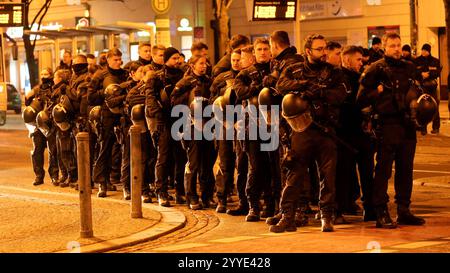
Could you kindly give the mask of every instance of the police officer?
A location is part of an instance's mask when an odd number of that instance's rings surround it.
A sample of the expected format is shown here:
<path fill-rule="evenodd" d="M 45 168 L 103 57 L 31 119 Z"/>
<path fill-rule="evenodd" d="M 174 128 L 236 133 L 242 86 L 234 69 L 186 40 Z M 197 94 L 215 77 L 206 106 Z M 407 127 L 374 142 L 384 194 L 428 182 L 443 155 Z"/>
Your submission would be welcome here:
<path fill-rule="evenodd" d="M 33 165 L 33 169 L 36 176 L 35 180 L 32 184 L 36 186 L 44 183 L 45 172 L 43 168 L 44 162 L 44 152 L 46 147 L 48 148 L 49 156 L 49 164 L 48 171 L 53 185 L 58 185 L 58 171 L 59 173 L 56 144 L 56 135 L 53 131 L 46 137 L 41 131 L 36 128 L 36 130 L 30 132 L 30 137 L 33 143 L 33 149 L 31 155 Z M 41 80 L 41 84 L 33 88 L 25 97 L 25 105 L 30 106 L 35 99 L 33 106 L 35 106 L 41 110 L 48 106 L 52 102 L 50 102 L 52 91 L 53 81 L 53 77 L 51 68 L 45 68 L 40 72 Z M 34 109 L 35 113 L 34 118 L 34 122 L 36 121 L 37 109 Z M 24 114 L 24 120 L 29 111 L 27 110 Z"/>
<path fill-rule="evenodd" d="M 276 83 L 283 72 L 291 65 L 295 63 L 303 62 L 304 60 L 303 56 L 297 53 L 297 49 L 293 46 L 291 46 L 288 34 L 286 31 L 276 31 L 271 34 L 269 41 L 270 42 L 272 57 L 274 58 L 275 64 L 270 75 L 266 77 L 266 85 L 270 87 L 276 87 Z M 291 133 L 291 129 L 285 120 L 281 116 L 279 127 L 280 135 L 280 139 L 282 146 L 280 150 L 280 154 L 283 158 L 283 160 L 279 160 L 282 166 L 276 168 L 277 177 L 279 172 L 283 183 L 284 183 L 287 175 L 285 165 L 286 161 L 285 160 L 290 151 L 290 141 L 289 137 Z M 276 199 L 279 199 L 281 190 L 281 186 L 278 185 L 274 185 L 274 194 L 276 194 Z M 282 167 L 283 173 L 281 170 Z"/>
<path fill-rule="evenodd" d="M 102 105 L 102 121 L 103 131 L 99 139 L 100 147 L 99 154 L 94 167 L 93 174 L 93 181 L 100 184 L 100 189 L 98 193 L 98 197 L 106 197 L 107 189 L 107 184 L 110 178 L 112 150 L 115 143 L 117 141 L 113 131 L 114 126 L 118 125 L 120 115 L 112 113 L 106 104 L 104 90 L 111 84 L 119 84 L 123 82 L 127 79 L 127 72 L 121 68 L 122 58 L 121 60 L 122 53 L 116 48 L 107 51 L 107 68 L 96 72 L 88 87 L 88 92 L 87 99 L 90 106 Z M 124 100 L 125 96 L 117 98 L 119 102 Z"/>
<path fill-rule="evenodd" d="M 234 128 L 234 124 L 224 121 L 222 132 L 222 139 L 216 141 L 218 146 L 219 164 L 219 169 L 216 175 L 216 181 L 218 204 L 216 211 L 219 213 L 226 213 L 227 198 L 228 194 L 233 191 L 234 179 L 235 161 L 236 159 L 234 149 L 234 139 L 225 139 L 226 131 L 229 127 Z M 234 49 L 231 55 L 231 70 L 219 74 L 214 80 L 209 91 L 211 92 L 210 103 L 212 104 L 216 103 L 217 106 L 222 109 L 221 111 L 224 115 L 227 105 L 235 105 L 235 96 L 232 87 L 235 78 L 240 70 L 241 49 Z"/>
<path fill-rule="evenodd" d="M 361 185 L 364 210 L 364 221 L 370 221 L 375 220 L 375 212 L 372 204 L 374 157 L 374 142 L 371 134 L 364 132 L 362 128 L 363 120 L 361 110 L 356 103 L 356 98 L 359 88 L 360 70 L 362 66 L 362 50 L 356 46 L 348 46 L 343 49 L 342 58 L 342 69 L 347 83 L 349 84 L 351 93 L 348 95 L 341 108 L 339 126 L 337 130 L 337 135 L 354 149 L 354 151 L 343 145 L 338 145 L 338 155 L 336 181 L 336 199 L 338 207 L 336 213 L 335 224 L 345 223 L 341 213 L 348 213 L 355 214 L 357 211 L 355 201 L 359 198 L 360 192 L 359 184 Z M 359 175 L 359 180 L 357 173 L 356 166 L 357 164 Z"/>
<path fill-rule="evenodd" d="M 89 83 L 93 75 L 98 69 L 95 63 L 95 57 L 92 55 L 90 59 L 88 56 L 81 55 L 77 55 L 73 60 L 72 68 L 73 72 L 69 82 L 69 87 L 66 95 L 70 102 L 73 108 L 73 113 L 74 123 L 72 133 L 74 138 L 80 132 L 85 132 L 89 133 L 90 165 L 91 175 L 93 172 L 93 168 L 95 159 L 98 152 L 97 146 L 97 138 L 95 134 L 90 128 L 88 119 L 89 113 L 92 107 L 88 105 L 88 101 L 87 96 Z M 94 186 L 92 178 L 91 180 L 92 187 Z M 94 60 L 94 62 L 89 63 L 90 61 Z M 76 153 L 74 153 L 74 154 L 76 158 Z"/>
<path fill-rule="evenodd" d="M 202 42 L 195 42 L 197 43 L 193 43 L 190 50 L 191 50 L 192 57 L 193 56 L 198 56 L 198 57 L 202 56 L 207 58 L 207 70 L 206 75 L 211 76 L 212 74 L 212 67 L 208 54 L 208 45 Z"/>
<path fill-rule="evenodd" d="M 250 209 L 245 221 L 252 222 L 256 222 L 260 220 L 260 216 L 261 210 L 259 206 L 259 200 L 263 191 L 266 205 L 264 212 L 264 216 L 269 217 L 274 215 L 275 211 L 275 200 L 271 186 L 271 178 L 275 178 L 273 171 L 266 172 L 271 169 L 270 160 L 270 156 L 268 152 L 261 151 L 261 146 L 262 142 L 259 135 L 256 140 L 249 140 L 245 141 L 245 149 L 247 153 L 249 162 L 249 170 L 246 188 L 246 193 Z M 237 95 L 238 100 L 242 101 L 244 108 L 251 104 L 257 107 L 257 101 L 260 91 L 264 88 L 263 81 L 272 72 L 272 68 L 273 62 L 271 62 L 270 42 L 266 39 L 257 39 L 254 43 L 254 48 L 256 63 L 248 68 L 241 71 L 236 78 L 233 87 Z"/>
<path fill-rule="evenodd" d="M 150 65 L 152 60 L 152 48 L 150 43 L 141 43 L 138 47 L 138 51 L 139 57 L 138 62 L 142 65 Z"/>
<path fill-rule="evenodd" d="M 201 109 L 207 105 L 210 97 L 210 89 L 212 82 L 211 78 L 207 75 L 208 65 L 208 61 L 206 56 L 193 56 L 190 60 L 190 69 L 180 81 L 176 85 L 171 95 L 171 103 L 173 106 L 180 105 L 190 106 L 193 125 L 191 125 L 192 131 L 191 140 L 183 136 L 184 149 L 187 151 L 188 161 L 185 168 L 185 180 L 186 200 L 190 208 L 194 210 L 216 206 L 212 200 L 213 198 L 215 182 L 213 172 L 213 166 L 215 162 L 216 156 L 213 145 L 213 142 L 205 139 L 201 131 L 205 119 L 196 120 L 193 109 L 197 107 Z M 197 193 L 197 176 L 199 180 L 202 204 L 199 201 L 199 197 Z M 201 139 L 196 139 L 192 138 L 195 134 L 194 130 L 200 130 Z"/>
<path fill-rule="evenodd" d="M 247 215 L 249 210 L 249 206 L 245 190 L 246 188 L 248 168 L 248 159 L 246 151 L 243 148 L 242 141 L 237 139 L 236 139 L 234 144 L 235 148 L 236 160 L 236 184 L 237 192 L 239 200 L 239 204 L 237 208 L 227 210 L 227 214 L 234 216 L 243 216 Z M 241 70 L 246 69 L 253 65 L 255 62 L 255 58 L 254 54 L 253 45 L 249 45 L 241 48 L 240 65 Z M 236 105 L 242 107 L 242 102 L 236 100 Z"/>
<path fill-rule="evenodd" d="M 377 137 L 377 164 L 375 170 L 373 198 L 373 203 L 376 213 L 376 228 L 395 228 L 396 224 L 391 219 L 388 208 L 389 197 L 387 193 L 388 181 L 392 174 L 392 165 L 395 160 L 395 197 L 397 205 L 397 223 L 408 225 L 422 225 L 425 221 L 421 218 L 415 216 L 411 213 L 410 208 L 413 180 L 413 166 L 416 144 L 416 131 L 415 124 L 411 117 L 410 103 L 417 97 L 417 89 L 411 88 L 415 78 L 415 68 L 413 64 L 401 59 L 401 40 L 399 35 L 395 33 L 388 33 L 383 38 L 383 42 L 386 52 L 385 57 L 372 65 L 362 75 L 360 88 L 357 98 L 357 102 L 364 112 L 368 112 L 372 109 L 373 115 L 377 115 L 376 125 Z"/>
<path fill-rule="evenodd" d="M 402 51 L 402 58 L 409 61 L 414 62 L 414 59 L 412 55 L 412 50 L 410 45 L 406 44 L 404 46 L 403 44 Z"/>
<path fill-rule="evenodd" d="M 153 141 L 153 145 L 157 148 L 157 155 L 155 175 L 155 189 L 158 196 L 158 201 L 161 206 L 170 206 L 170 202 L 168 192 L 168 176 L 172 174 L 170 166 L 170 161 L 174 161 L 175 175 L 176 203 L 180 204 L 185 202 L 183 197 L 184 193 L 184 181 L 183 176 L 186 159 L 185 153 L 181 146 L 181 142 L 173 140 L 170 132 L 172 124 L 170 97 L 173 90 L 178 81 L 183 78 L 183 72 L 179 67 L 179 51 L 173 47 L 169 47 L 164 52 L 164 60 L 165 64 L 162 70 L 150 74 L 145 86 L 145 95 L 146 115 L 148 127 Z"/>
<path fill-rule="evenodd" d="M 440 99 L 437 94 L 438 81 L 437 80 L 440 76 L 442 68 L 440 64 L 439 60 L 431 55 L 431 46 L 428 44 L 424 44 L 422 47 L 422 55 L 414 60 L 416 66 L 419 73 L 418 77 L 422 87 L 426 93 L 430 94 L 434 98 L 439 106 Z M 440 125 L 440 115 L 438 111 L 433 120 L 431 133 L 435 134 L 439 133 Z"/>
<path fill-rule="evenodd" d="M 156 71 L 157 71 L 163 68 L 164 64 L 164 54 L 166 47 L 162 45 L 154 45 L 152 48 L 152 60 L 150 65 L 149 65 L 151 70 Z"/>
<path fill-rule="evenodd" d="M 328 43 L 327 41 L 327 62 L 335 66 L 340 67 L 342 63 L 341 55 L 342 53 L 342 45 L 337 42 L 333 41 L 329 41 Z"/>
<path fill-rule="evenodd" d="M 294 159 L 287 181 L 282 193 L 281 202 L 282 218 L 277 224 L 270 227 L 271 232 L 296 231 L 294 211 L 298 202 L 302 206 L 306 206 L 305 198 L 299 199 L 300 195 L 308 186 L 304 178 L 308 176 L 308 165 L 313 159 L 317 162 L 321 179 L 320 184 L 320 198 L 319 207 L 321 215 L 322 231 L 327 232 L 333 231 L 332 221 L 335 205 L 335 181 L 337 152 L 336 151 L 336 144 L 332 136 L 338 119 L 339 107 L 347 95 L 347 88 L 343 81 L 342 73 L 340 69 L 326 63 L 326 42 L 324 36 L 314 34 L 307 37 L 305 47 L 307 58 L 305 62 L 289 66 L 282 75 L 277 85 L 277 90 L 284 94 L 294 90 L 300 94 L 285 96 L 284 101 L 288 98 L 296 100 L 301 100 L 303 105 L 311 112 L 312 119 L 306 127 L 301 130 L 293 129 L 291 144 Z M 283 112 L 286 110 L 283 101 Z"/>
<path fill-rule="evenodd" d="M 63 55 L 63 60 L 60 61 L 60 65 L 56 68 L 55 72 L 59 70 L 67 70 L 71 71 L 72 61 L 72 55 L 71 51 L 67 50 L 66 49 Z"/>
<path fill-rule="evenodd" d="M 232 36 L 229 42 L 228 47 L 227 54 L 221 58 L 213 68 L 212 72 L 212 76 L 215 78 L 220 74 L 224 72 L 228 71 L 232 69 L 231 60 L 231 56 L 234 51 L 235 50 L 250 45 L 250 41 L 248 37 L 240 34 L 239 34 Z"/>
<path fill-rule="evenodd" d="M 383 58 L 384 54 L 382 47 L 381 39 L 378 37 L 374 37 L 372 41 L 372 46 L 369 50 L 369 57 L 368 64 L 371 64 L 379 60 L 379 59 Z"/>
<path fill-rule="evenodd" d="M 53 118 L 56 125 L 56 137 L 59 162 L 62 175 L 59 181 L 60 187 L 66 187 L 70 186 L 75 188 L 77 184 L 77 172 L 76 159 L 74 154 L 75 152 L 75 140 L 72 132 L 72 128 L 75 123 L 73 108 L 68 97 L 70 87 L 68 85 L 71 74 L 68 70 L 57 70 L 54 75 L 54 81 L 52 99 L 55 106 L 51 108 Z M 56 108 L 61 111 L 54 111 L 54 108 Z"/>
<path fill-rule="evenodd" d="M 123 137 L 122 148 L 121 182 L 123 186 L 123 195 L 125 200 L 131 200 L 130 191 L 130 141 L 129 130 L 132 123 L 138 124 L 139 120 L 142 131 L 141 136 L 141 145 L 143 170 L 142 199 L 144 203 L 151 203 L 152 201 L 150 194 L 149 184 L 154 182 L 154 171 L 156 156 L 156 151 L 153 146 L 147 127 L 145 120 L 145 109 L 144 105 L 145 101 L 145 80 L 144 75 L 151 69 L 147 66 L 142 66 L 137 62 L 133 62 L 130 67 L 130 80 L 121 85 L 127 89 L 126 106 L 121 124 Z M 137 120 L 137 113 L 141 119 Z"/>

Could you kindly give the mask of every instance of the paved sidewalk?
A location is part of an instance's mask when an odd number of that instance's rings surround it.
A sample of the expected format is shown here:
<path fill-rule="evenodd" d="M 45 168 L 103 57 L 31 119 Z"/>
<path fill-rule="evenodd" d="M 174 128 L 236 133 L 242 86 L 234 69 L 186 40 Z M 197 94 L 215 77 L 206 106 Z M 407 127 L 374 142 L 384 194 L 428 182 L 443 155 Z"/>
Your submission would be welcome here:
<path fill-rule="evenodd" d="M 92 196 L 94 238 L 81 239 L 79 235 L 80 227 L 79 213 L 80 214 L 78 193 L 57 192 L 35 189 L 29 189 L 7 186 L 0 186 L 0 217 L 2 221 L 0 228 L 0 252 L 102 252 L 146 241 L 155 239 L 183 227 L 185 223 L 185 215 L 172 208 L 163 208 L 153 204 L 143 204 L 143 219 L 131 219 L 130 214 L 130 202 L 111 198 L 102 199 Z"/>

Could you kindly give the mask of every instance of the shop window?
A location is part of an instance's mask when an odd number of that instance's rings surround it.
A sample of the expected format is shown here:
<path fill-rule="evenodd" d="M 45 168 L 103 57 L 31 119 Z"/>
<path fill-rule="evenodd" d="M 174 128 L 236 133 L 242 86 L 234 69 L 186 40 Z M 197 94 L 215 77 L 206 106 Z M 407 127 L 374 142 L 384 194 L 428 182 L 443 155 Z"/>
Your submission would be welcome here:
<path fill-rule="evenodd" d="M 378 37 L 381 39 L 386 33 L 390 33 L 392 32 L 396 33 L 400 35 L 400 26 L 396 25 L 394 26 L 382 26 L 368 27 L 368 47 L 371 48 L 372 46 L 372 42 L 373 38 Z"/>
<path fill-rule="evenodd" d="M 193 43 L 193 37 L 191 36 L 181 36 L 181 51 L 185 56 L 186 57 L 185 60 L 187 61 L 191 56 L 192 55 L 190 50 Z"/>

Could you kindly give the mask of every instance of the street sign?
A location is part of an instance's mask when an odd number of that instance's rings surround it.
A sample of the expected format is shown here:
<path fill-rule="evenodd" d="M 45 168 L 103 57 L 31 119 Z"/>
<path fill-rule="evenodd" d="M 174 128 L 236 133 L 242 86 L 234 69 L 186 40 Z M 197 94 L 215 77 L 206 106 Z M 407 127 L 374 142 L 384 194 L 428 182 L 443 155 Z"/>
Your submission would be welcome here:
<path fill-rule="evenodd" d="M 157 14 L 161 15 L 166 14 L 169 10 L 171 6 L 171 0 L 152 0 L 151 2 L 152 8 Z"/>
<path fill-rule="evenodd" d="M 23 26 L 24 24 L 24 4 L 16 3 L 0 3 L 0 27 L 14 27 Z"/>
<path fill-rule="evenodd" d="M 297 4 L 298 0 L 253 0 L 253 20 L 258 21 L 269 20 L 273 21 L 282 20 L 295 20 L 296 18 Z"/>
<path fill-rule="evenodd" d="M 90 25 L 90 17 L 75 17 L 75 23 L 76 27 L 89 27 Z"/>

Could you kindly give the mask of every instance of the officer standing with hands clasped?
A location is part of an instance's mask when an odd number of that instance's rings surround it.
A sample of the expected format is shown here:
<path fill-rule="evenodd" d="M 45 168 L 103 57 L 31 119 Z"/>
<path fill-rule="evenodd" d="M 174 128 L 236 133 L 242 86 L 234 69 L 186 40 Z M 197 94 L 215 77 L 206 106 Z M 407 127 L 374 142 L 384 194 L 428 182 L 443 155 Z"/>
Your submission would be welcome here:
<path fill-rule="evenodd" d="M 414 62 L 419 73 L 418 78 L 425 92 L 433 97 L 439 106 L 440 97 L 439 99 L 437 92 L 438 83 L 437 79 L 441 76 L 440 75 L 442 68 L 440 64 L 439 60 L 431 55 L 431 46 L 428 44 L 424 44 L 422 47 L 422 52 L 421 56 L 415 59 Z M 431 133 L 435 134 L 439 133 L 440 125 L 440 117 L 438 110 L 433 120 Z M 426 128 L 423 128 L 423 131 L 426 132 Z"/>
<path fill-rule="evenodd" d="M 411 109 L 418 96 L 417 90 L 414 86 L 415 68 L 411 62 L 401 59 L 402 48 L 400 36 L 395 33 L 388 33 L 383 38 L 383 44 L 385 48 L 385 54 L 384 58 L 374 63 L 362 74 L 360 89 L 356 100 L 364 114 L 373 111 L 373 114 L 378 116 L 377 124 L 375 128 L 377 140 L 377 164 L 375 170 L 373 199 L 376 215 L 376 228 L 396 228 L 396 224 L 392 220 L 389 214 L 388 207 L 389 197 L 387 193 L 388 181 L 392 174 L 392 165 L 395 160 L 395 197 L 397 205 L 397 223 L 407 225 L 421 225 L 425 223 L 423 219 L 415 216 L 410 212 L 410 208 L 413 180 L 413 164 L 416 146 L 416 133 L 415 120 L 411 119 L 414 115 Z"/>

